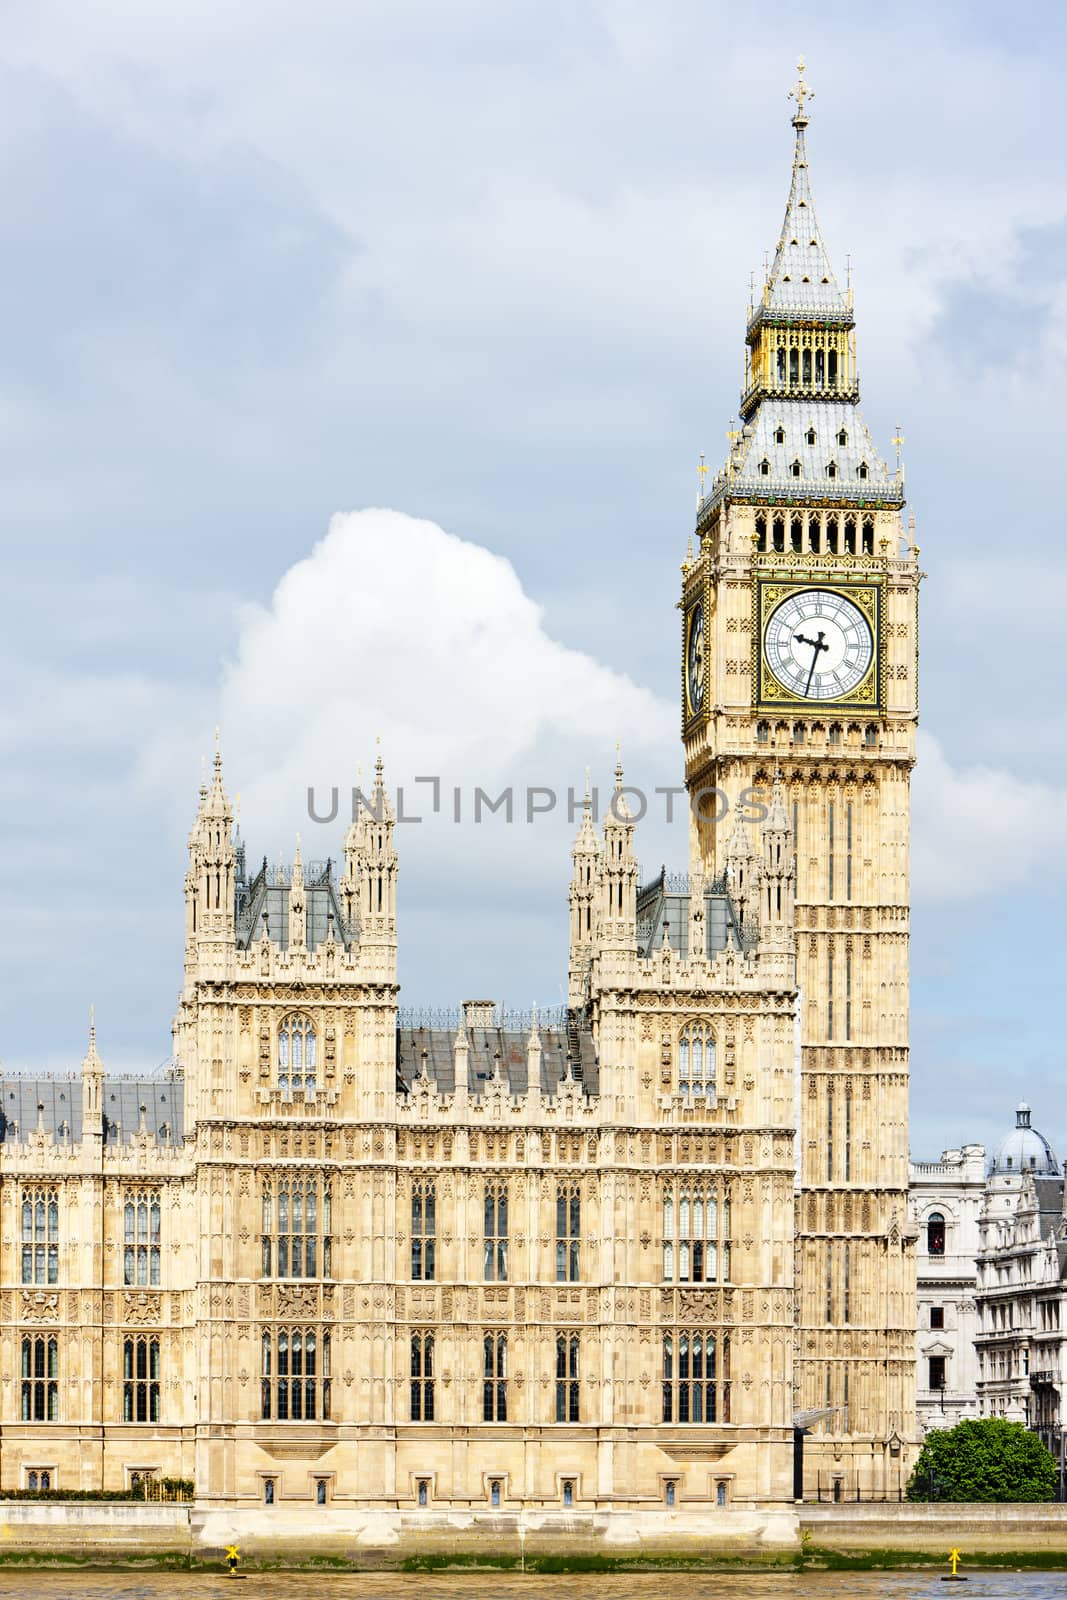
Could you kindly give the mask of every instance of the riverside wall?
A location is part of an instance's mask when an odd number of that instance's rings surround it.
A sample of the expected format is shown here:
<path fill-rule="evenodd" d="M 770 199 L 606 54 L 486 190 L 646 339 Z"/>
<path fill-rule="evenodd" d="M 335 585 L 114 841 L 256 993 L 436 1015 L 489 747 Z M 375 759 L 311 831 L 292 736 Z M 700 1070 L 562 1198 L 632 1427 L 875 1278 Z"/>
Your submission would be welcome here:
<path fill-rule="evenodd" d="M 300 1567 L 317 1563 L 358 1568 L 397 1568 L 413 1558 L 476 1560 L 513 1566 L 541 1557 L 626 1563 L 668 1557 L 702 1566 L 743 1562 L 790 1565 L 802 1559 L 818 1566 L 821 1552 L 862 1559 L 885 1553 L 887 1565 L 940 1556 L 957 1546 L 967 1555 L 1025 1555 L 1030 1565 L 1041 1552 L 1049 1553 L 1051 1565 L 1067 1565 L 1067 1505 L 854 1504 L 654 1510 L 552 1511 L 520 1513 L 449 1510 L 374 1510 L 301 1504 L 233 1509 L 208 1505 L 148 1505 L 120 1502 L 0 1501 L 0 1563 L 85 1562 L 92 1565 L 218 1563 L 231 1543 L 239 1546 L 243 1566 Z"/>

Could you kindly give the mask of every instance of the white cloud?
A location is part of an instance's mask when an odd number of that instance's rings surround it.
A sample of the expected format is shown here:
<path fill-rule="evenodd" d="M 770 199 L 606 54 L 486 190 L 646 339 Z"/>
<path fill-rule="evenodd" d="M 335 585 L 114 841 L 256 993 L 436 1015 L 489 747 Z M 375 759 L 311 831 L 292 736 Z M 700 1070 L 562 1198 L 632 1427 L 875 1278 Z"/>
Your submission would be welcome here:
<path fill-rule="evenodd" d="M 1067 866 L 1067 792 L 1047 784 L 1031 781 L 1003 769 L 979 764 L 953 768 L 936 737 L 921 731 L 918 738 L 918 763 L 913 782 L 912 882 L 914 898 L 932 901 L 972 899 L 1013 888 L 1040 877 L 1061 874 Z"/>

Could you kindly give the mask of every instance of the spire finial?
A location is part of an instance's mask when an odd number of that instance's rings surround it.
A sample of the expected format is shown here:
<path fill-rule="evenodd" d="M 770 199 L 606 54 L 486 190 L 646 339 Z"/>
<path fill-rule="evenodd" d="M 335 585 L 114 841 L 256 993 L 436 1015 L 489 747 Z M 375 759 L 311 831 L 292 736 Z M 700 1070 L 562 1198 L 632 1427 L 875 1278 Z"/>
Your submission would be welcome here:
<path fill-rule="evenodd" d="M 621 741 L 616 740 L 615 793 L 622 791 L 624 774 L 621 758 Z"/>
<path fill-rule="evenodd" d="M 798 78 L 796 83 L 789 92 L 788 98 L 796 100 L 797 109 L 792 119 L 793 126 L 799 130 L 807 126 L 809 119 L 805 112 L 805 101 L 814 97 L 814 90 L 804 81 L 805 63 L 803 55 L 798 58 Z"/>
<path fill-rule="evenodd" d="M 585 787 L 584 804 L 586 809 L 591 808 L 591 768 L 587 764 L 585 772 Z"/>
<path fill-rule="evenodd" d="M 91 1002 L 90 1009 L 90 1028 L 89 1032 L 90 1040 L 90 1046 L 95 1048 L 95 1042 L 96 1038 L 95 1031 L 95 1004 Z"/>
<path fill-rule="evenodd" d="M 221 773 L 222 760 L 221 755 L 221 735 L 219 725 L 216 725 L 214 731 L 214 771 L 217 776 Z"/>
<path fill-rule="evenodd" d="M 701 450 L 697 469 L 698 483 L 697 507 L 698 513 L 705 497 L 705 480 L 709 470 L 706 461 L 705 452 Z"/>

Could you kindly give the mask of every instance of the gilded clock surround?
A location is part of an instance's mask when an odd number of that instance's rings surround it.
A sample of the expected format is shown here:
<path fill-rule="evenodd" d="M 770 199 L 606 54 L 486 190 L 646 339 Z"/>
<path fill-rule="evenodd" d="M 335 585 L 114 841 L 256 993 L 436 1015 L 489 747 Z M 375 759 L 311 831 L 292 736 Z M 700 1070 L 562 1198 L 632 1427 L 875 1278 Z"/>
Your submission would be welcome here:
<path fill-rule="evenodd" d="M 879 713 L 884 709 L 882 690 L 883 673 L 882 600 L 885 580 L 883 575 L 872 575 L 861 580 L 840 576 L 831 582 L 823 569 L 804 579 L 795 568 L 787 578 L 757 572 L 753 578 L 752 621 L 752 661 L 753 703 L 757 708 L 772 710 L 787 708 L 824 716 L 831 712 L 852 710 Z M 872 657 L 866 673 L 855 689 L 837 698 L 810 699 L 791 691 L 777 680 L 766 657 L 765 640 L 767 625 L 776 608 L 791 595 L 801 595 L 814 589 L 840 594 L 857 606 L 869 627 L 873 642 Z"/>

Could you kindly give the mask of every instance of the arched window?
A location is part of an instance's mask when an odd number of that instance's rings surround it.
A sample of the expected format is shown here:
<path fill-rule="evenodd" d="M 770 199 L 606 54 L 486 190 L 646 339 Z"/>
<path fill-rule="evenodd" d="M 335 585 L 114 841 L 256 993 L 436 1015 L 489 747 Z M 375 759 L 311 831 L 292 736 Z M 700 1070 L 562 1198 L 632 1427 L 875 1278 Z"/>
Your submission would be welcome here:
<path fill-rule="evenodd" d="M 707 1283 L 730 1279 L 730 1234 L 731 1206 L 728 1194 L 716 1178 L 702 1181 L 683 1179 L 666 1185 L 663 1197 L 663 1277 L 667 1282 Z"/>
<path fill-rule="evenodd" d="M 770 475 L 770 464 L 768 458 L 763 458 L 760 463 L 759 468 L 760 475 L 766 477 Z"/>
<path fill-rule="evenodd" d="M 934 1212 L 928 1217 L 926 1226 L 927 1246 L 927 1253 L 931 1256 L 943 1256 L 945 1252 L 945 1219 L 943 1214 L 939 1212 Z"/>
<path fill-rule="evenodd" d="M 715 1333 L 704 1329 L 666 1332 L 663 1337 L 663 1422 L 700 1423 L 728 1422 L 730 1418 L 730 1339 L 728 1334 L 719 1339 Z"/>
<path fill-rule="evenodd" d="M 802 468 L 800 460 L 797 458 L 790 464 L 790 475 L 795 478 L 800 478 L 802 474 Z"/>
<path fill-rule="evenodd" d="M 838 444 L 842 446 L 847 446 L 848 442 L 848 434 L 846 429 L 842 428 L 837 435 Z"/>
<path fill-rule="evenodd" d="M 160 1285 L 161 1241 L 161 1195 L 159 1190 L 138 1190 L 127 1194 L 124 1206 L 124 1249 L 123 1266 L 124 1284 L 128 1286 L 156 1286 Z"/>
<path fill-rule="evenodd" d="M 784 444 L 785 440 L 785 432 L 784 427 L 779 424 L 775 430 L 774 437 L 776 444 Z"/>
<path fill-rule="evenodd" d="M 24 1190 L 22 1201 L 22 1283 L 27 1284 L 56 1284 L 58 1280 L 58 1192 L 53 1189 Z"/>
<path fill-rule="evenodd" d="M 817 440 L 816 430 L 812 427 L 809 427 L 806 434 L 806 440 L 809 445 L 814 445 Z"/>
<path fill-rule="evenodd" d="M 52 1336 L 37 1335 L 23 1338 L 21 1348 L 21 1417 L 23 1421 L 53 1421 L 58 1419 L 58 1340 Z"/>
<path fill-rule="evenodd" d="M 430 1332 L 412 1333 L 410 1345 L 410 1417 L 412 1421 L 433 1421 L 435 1412 L 433 1359 L 434 1355 L 434 1335 Z"/>
<path fill-rule="evenodd" d="M 507 1422 L 507 1334 L 489 1332 L 484 1335 L 483 1348 L 483 1422 Z"/>
<path fill-rule="evenodd" d="M 838 468 L 835 461 L 830 461 L 827 465 L 826 470 L 826 474 L 829 479 L 836 479 L 838 475 Z"/>
<path fill-rule="evenodd" d="M 278 1085 L 283 1097 L 299 1094 L 311 1098 L 316 1094 L 317 1036 L 311 1020 L 302 1014 L 290 1014 L 283 1018 L 278 1030 Z"/>
<path fill-rule="evenodd" d="M 261 1200 L 262 1214 L 261 1252 L 263 1277 L 303 1278 L 330 1277 L 332 1269 L 332 1198 L 329 1182 L 320 1183 L 315 1176 L 298 1176 L 285 1172 L 264 1181 Z"/>
<path fill-rule="evenodd" d="M 689 1100 L 704 1100 L 715 1095 L 715 1040 L 710 1030 L 700 1023 L 691 1023 L 684 1027 L 679 1041 L 678 1060 L 678 1092 Z"/>
<path fill-rule="evenodd" d="M 262 1337 L 262 1417 L 266 1420 L 289 1421 L 328 1420 L 330 1412 L 330 1335 L 315 1328 L 281 1327 L 276 1330 L 264 1330 Z"/>
<path fill-rule="evenodd" d="M 867 481 L 869 474 L 869 470 L 866 462 L 861 462 L 857 470 L 857 477 L 862 481 Z"/>
<path fill-rule="evenodd" d="M 761 513 L 756 516 L 755 522 L 756 538 L 756 547 L 758 551 L 763 552 L 767 551 L 767 519 L 765 514 Z"/>
<path fill-rule="evenodd" d="M 138 1337 L 125 1339 L 123 1347 L 123 1421 L 128 1422 L 158 1422 L 160 1415 L 160 1342 L 158 1338 Z"/>

